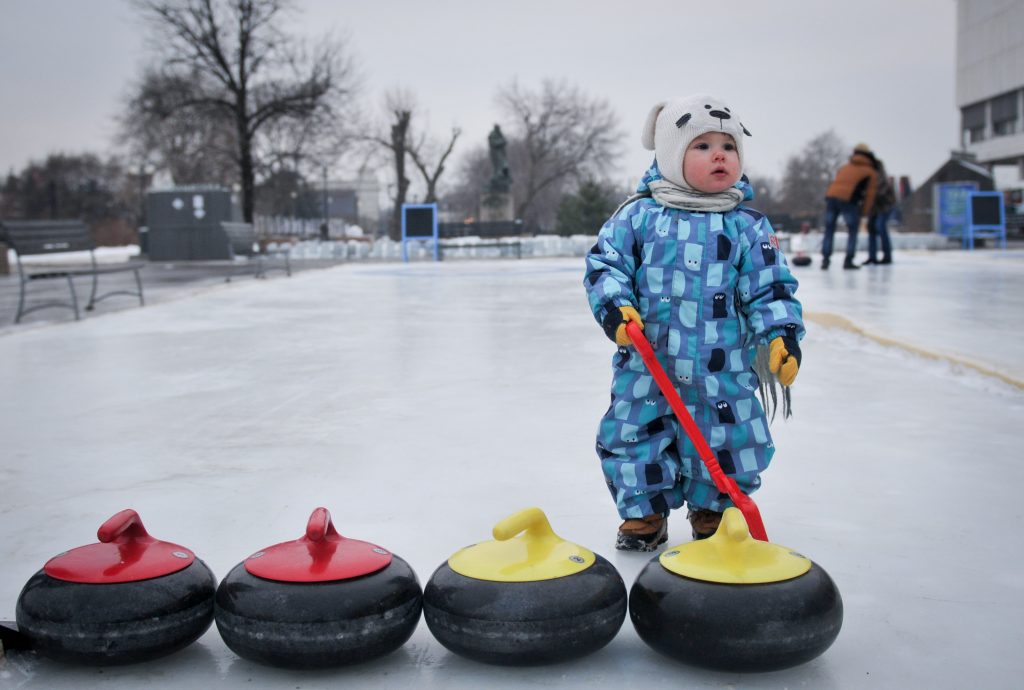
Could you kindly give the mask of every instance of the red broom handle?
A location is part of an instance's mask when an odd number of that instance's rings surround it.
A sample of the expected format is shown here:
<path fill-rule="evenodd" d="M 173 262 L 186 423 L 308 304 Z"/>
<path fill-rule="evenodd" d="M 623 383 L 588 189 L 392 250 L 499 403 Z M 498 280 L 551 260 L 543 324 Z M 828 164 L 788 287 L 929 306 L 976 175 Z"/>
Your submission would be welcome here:
<path fill-rule="evenodd" d="M 754 501 L 741 491 L 734 479 L 725 474 L 694 420 L 676 391 L 674 385 L 658 361 L 652 348 L 638 325 L 631 321 L 626 323 L 626 332 L 645 363 L 697 451 L 700 459 L 707 468 L 715 485 L 719 491 L 726 493 L 745 517 L 751 535 L 757 540 L 768 541 L 766 531 L 759 511 Z"/>

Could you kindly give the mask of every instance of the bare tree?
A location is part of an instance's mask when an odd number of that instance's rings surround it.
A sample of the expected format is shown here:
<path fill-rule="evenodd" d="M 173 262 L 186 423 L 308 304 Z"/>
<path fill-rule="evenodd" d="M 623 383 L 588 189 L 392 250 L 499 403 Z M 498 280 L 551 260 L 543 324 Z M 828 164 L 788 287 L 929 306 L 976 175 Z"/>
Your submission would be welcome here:
<path fill-rule="evenodd" d="M 817 216 L 823 209 L 826 190 L 838 167 L 846 160 L 848 149 L 846 145 L 832 129 L 813 137 L 798 154 L 790 157 L 787 161 L 781 183 L 781 210 L 794 216 Z"/>
<path fill-rule="evenodd" d="M 217 109 L 199 106 L 185 107 L 181 105 L 191 95 L 193 79 L 165 74 L 151 68 L 145 72 L 135 86 L 120 118 L 120 139 L 126 146 L 131 167 L 138 168 L 140 176 L 149 168 L 163 168 L 177 184 L 211 183 L 229 186 L 239 179 L 236 152 L 237 146 L 231 122 Z"/>
<path fill-rule="evenodd" d="M 445 169 L 445 164 L 453 150 L 461 131 L 458 127 L 453 127 L 446 147 L 436 155 L 436 164 L 431 164 L 428 157 L 430 148 L 432 148 L 426 140 L 426 135 L 421 135 L 415 146 L 409 148 L 409 154 L 424 180 L 426 191 L 424 199 L 424 203 L 432 203 L 437 201 L 437 184 Z"/>
<path fill-rule="evenodd" d="M 172 97 L 153 101 L 152 115 L 164 118 L 178 117 L 229 123 L 234 139 L 234 155 L 241 184 L 243 215 L 250 222 L 253 216 L 255 179 L 260 163 L 259 137 L 281 123 L 325 122 L 356 87 L 353 71 L 340 43 L 327 37 L 310 50 L 278 28 L 285 10 L 291 6 L 290 0 L 136 0 L 136 4 L 151 22 L 164 59 L 159 73 L 166 82 L 175 82 L 177 89 Z"/>
<path fill-rule="evenodd" d="M 9 173 L 0 193 L 0 218 L 48 219 L 59 218 L 81 218 L 89 224 L 94 240 L 101 245 L 122 245 L 137 242 L 135 228 L 141 202 L 139 181 L 115 158 L 103 159 L 92 153 L 76 154 L 52 153 L 43 160 L 29 162 L 17 175 L 13 170 Z"/>
<path fill-rule="evenodd" d="M 399 230 L 401 221 L 401 207 L 405 203 L 410 181 L 405 175 L 405 157 L 408 146 L 408 134 L 412 111 L 397 109 L 393 111 L 394 121 L 390 129 L 390 147 L 394 155 L 396 182 L 396 194 L 393 214 L 392 235 L 397 234 Z"/>
<path fill-rule="evenodd" d="M 557 208 L 558 200 L 567 185 L 577 186 L 582 180 L 592 177 L 600 178 L 618 157 L 621 135 L 618 117 L 607 101 L 589 96 L 580 89 L 564 81 L 545 80 L 537 90 L 524 89 L 515 81 L 499 90 L 497 99 L 500 107 L 511 120 L 508 154 L 513 180 L 513 194 L 516 204 L 516 215 L 529 223 L 535 223 L 542 219 L 550 223 Z M 543 214 L 539 213 L 538 202 L 548 196 L 554 205 Z"/>
<path fill-rule="evenodd" d="M 754 173 L 748 173 L 748 181 L 754 193 L 753 200 L 744 203 L 770 216 L 780 212 L 779 195 L 779 183 L 776 179 Z"/>
<path fill-rule="evenodd" d="M 257 162 L 257 174 L 263 176 L 286 171 L 298 172 L 309 177 L 319 176 L 324 165 L 329 165 L 342 156 L 352 141 L 353 133 L 338 125 L 334 113 L 321 109 L 300 120 L 279 120 L 266 124 L 260 142 L 260 158 Z"/>
<path fill-rule="evenodd" d="M 9 208 L 1 209 L 4 215 L 29 219 L 52 218 L 80 218 L 92 223 L 105 218 L 130 214 L 133 199 L 124 197 L 125 172 L 116 159 L 101 160 L 97 155 L 89 153 L 81 154 L 52 153 L 41 161 L 31 161 L 17 176 L 12 170 L 8 177 Z"/>
<path fill-rule="evenodd" d="M 408 156 L 422 175 L 426 189 L 423 201 L 430 203 L 437 200 L 437 186 L 441 176 L 446 169 L 445 165 L 453 150 L 461 131 L 458 127 L 453 127 L 448 143 L 440 150 L 423 131 L 416 133 L 412 122 L 424 119 L 414 97 L 409 91 L 397 89 L 387 93 L 383 101 L 389 124 L 388 132 L 369 133 L 363 139 L 381 150 L 386 151 L 394 166 L 395 190 L 390 237 L 399 239 L 401 223 L 401 208 L 408 198 L 411 182 L 406 174 L 406 157 Z"/>
<path fill-rule="evenodd" d="M 492 166 L 487 143 L 481 143 L 462 154 L 454 174 L 455 178 L 454 184 L 445 192 L 444 199 L 447 207 L 463 218 L 475 218 L 479 215 L 481 197 L 492 174 Z"/>
<path fill-rule="evenodd" d="M 391 224 L 388 233 L 392 239 L 399 239 L 401 224 L 401 209 L 407 198 L 410 181 L 406 175 L 406 157 L 409 147 L 409 130 L 414 107 L 408 94 L 404 92 L 394 91 L 385 95 L 385 109 L 388 114 L 388 130 L 386 134 L 376 133 L 365 135 L 364 140 L 387 152 L 393 164 L 395 181 Z"/>

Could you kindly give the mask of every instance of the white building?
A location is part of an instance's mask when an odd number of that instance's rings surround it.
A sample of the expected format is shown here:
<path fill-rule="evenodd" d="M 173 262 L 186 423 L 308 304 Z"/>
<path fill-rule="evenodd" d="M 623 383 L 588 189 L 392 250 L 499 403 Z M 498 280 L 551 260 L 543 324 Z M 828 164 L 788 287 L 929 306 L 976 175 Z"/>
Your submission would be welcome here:
<path fill-rule="evenodd" d="M 978 162 L 990 168 L 997 165 L 1016 165 L 1018 178 L 1024 179 L 1024 0 L 957 0 L 957 58 L 956 101 L 962 115 L 961 136 L 963 149 L 975 155 Z"/>
<path fill-rule="evenodd" d="M 380 224 L 380 199 L 381 187 L 376 178 L 369 174 L 361 174 L 352 179 L 329 181 L 327 185 L 331 202 L 332 217 L 341 217 L 362 226 L 365 232 L 374 233 Z M 342 203 L 347 198 L 347 203 Z"/>

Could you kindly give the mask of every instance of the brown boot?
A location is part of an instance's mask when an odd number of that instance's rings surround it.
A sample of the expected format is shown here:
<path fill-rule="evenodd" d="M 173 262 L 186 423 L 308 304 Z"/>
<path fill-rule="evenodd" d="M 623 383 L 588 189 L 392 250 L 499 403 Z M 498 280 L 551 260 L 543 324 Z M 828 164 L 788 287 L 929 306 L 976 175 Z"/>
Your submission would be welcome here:
<path fill-rule="evenodd" d="M 721 522 L 722 514 L 708 509 L 690 509 L 687 514 L 687 518 L 690 522 L 692 527 L 692 536 L 694 540 L 705 539 L 713 535 L 717 530 Z"/>
<path fill-rule="evenodd" d="M 660 515 L 653 515 L 642 518 L 625 520 L 619 528 L 616 543 L 616 549 L 622 550 L 647 552 L 655 550 L 657 546 L 667 541 L 667 518 Z"/>

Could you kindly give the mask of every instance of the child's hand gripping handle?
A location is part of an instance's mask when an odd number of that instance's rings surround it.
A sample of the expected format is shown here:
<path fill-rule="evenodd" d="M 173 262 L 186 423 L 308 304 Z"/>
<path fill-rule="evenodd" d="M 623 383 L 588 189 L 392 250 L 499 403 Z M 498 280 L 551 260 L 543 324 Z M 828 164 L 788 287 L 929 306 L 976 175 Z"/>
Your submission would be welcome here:
<path fill-rule="evenodd" d="M 707 468 L 715 485 L 719 490 L 727 494 L 744 516 L 751 534 L 754 538 L 763 541 L 768 541 L 764 525 L 756 504 L 740 490 L 734 479 L 725 474 L 689 412 L 678 395 L 673 384 L 658 361 L 653 350 L 640 329 L 633 321 L 625 324 L 627 333 L 683 427 L 687 435 L 695 447 L 701 460 Z"/>

